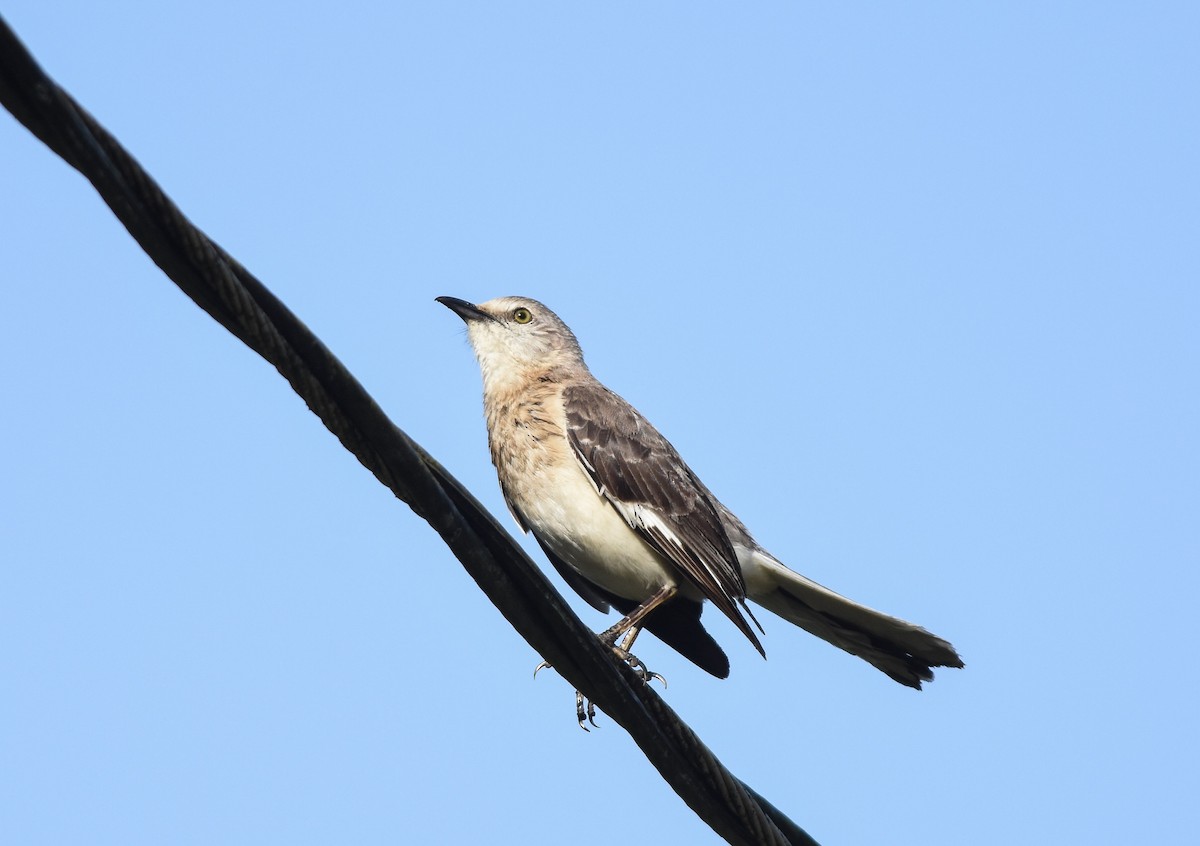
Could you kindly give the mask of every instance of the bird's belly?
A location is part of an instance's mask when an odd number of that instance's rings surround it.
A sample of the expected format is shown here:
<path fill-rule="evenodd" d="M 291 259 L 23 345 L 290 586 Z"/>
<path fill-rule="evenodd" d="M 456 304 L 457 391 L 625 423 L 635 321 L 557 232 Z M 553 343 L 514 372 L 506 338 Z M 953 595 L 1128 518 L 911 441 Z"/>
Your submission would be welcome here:
<path fill-rule="evenodd" d="M 534 499 L 521 498 L 517 503 L 522 516 L 532 532 L 558 556 L 586 578 L 613 594 L 640 602 L 665 585 L 679 583 L 677 575 L 601 495 L 579 467 L 570 463 L 556 468 L 542 468 L 539 488 L 555 492 L 553 496 Z"/>

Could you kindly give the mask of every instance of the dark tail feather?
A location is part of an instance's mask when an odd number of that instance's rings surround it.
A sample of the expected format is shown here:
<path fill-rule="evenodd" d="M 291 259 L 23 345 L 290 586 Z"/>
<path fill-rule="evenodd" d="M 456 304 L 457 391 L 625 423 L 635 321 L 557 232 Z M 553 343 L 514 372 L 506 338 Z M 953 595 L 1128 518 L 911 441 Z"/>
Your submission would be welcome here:
<path fill-rule="evenodd" d="M 728 657 L 703 627 L 700 621 L 702 603 L 677 596 L 658 607 L 645 618 L 643 627 L 688 659 L 712 675 L 723 679 L 729 676 L 730 668 Z M 638 602 L 610 596 L 609 601 L 621 614 L 627 614 L 638 606 Z"/>

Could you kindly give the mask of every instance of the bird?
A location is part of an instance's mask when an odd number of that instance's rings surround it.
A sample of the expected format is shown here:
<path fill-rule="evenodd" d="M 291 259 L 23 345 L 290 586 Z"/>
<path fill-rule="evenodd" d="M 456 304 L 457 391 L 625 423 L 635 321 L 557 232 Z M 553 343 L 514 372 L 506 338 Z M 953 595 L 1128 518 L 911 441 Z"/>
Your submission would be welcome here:
<path fill-rule="evenodd" d="M 541 302 L 527 297 L 501 297 L 478 304 L 444 295 L 435 299 L 462 318 L 481 371 L 489 449 L 506 503 L 522 532 L 531 533 L 563 580 L 596 610 L 624 615 L 598 637 L 645 680 L 658 677 L 629 651 L 640 631 L 647 630 L 702 669 L 723 680 L 731 673 L 728 657 L 700 621 L 704 601 L 711 602 L 765 656 L 751 602 L 870 664 L 898 683 L 918 690 L 933 678 L 934 667 L 961 668 L 964 662 L 949 642 L 916 625 L 853 601 L 786 566 L 756 542 L 741 520 L 715 497 L 669 442 L 639 411 L 590 373 L 575 335 L 563 320 Z M 582 694 L 576 693 L 580 725 L 585 728 Z"/>

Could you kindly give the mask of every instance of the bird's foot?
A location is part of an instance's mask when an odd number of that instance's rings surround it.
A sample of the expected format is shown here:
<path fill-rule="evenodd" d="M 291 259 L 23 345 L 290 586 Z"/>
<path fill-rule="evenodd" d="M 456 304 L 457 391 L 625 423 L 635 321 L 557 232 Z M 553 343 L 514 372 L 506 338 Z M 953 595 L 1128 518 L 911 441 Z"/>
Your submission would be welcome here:
<path fill-rule="evenodd" d="M 650 671 L 641 660 L 626 650 L 613 644 L 608 644 L 617 658 L 629 666 L 632 671 L 645 683 L 649 684 L 652 680 L 659 680 L 666 689 L 667 685 L 666 679 L 660 674 Z M 598 727 L 595 720 L 596 712 L 595 705 L 583 695 L 581 691 L 576 690 L 576 713 L 579 726 L 586 731 L 590 731 L 585 723 Z M 534 676 L 544 669 L 552 669 L 553 665 L 547 661 L 543 661 L 535 667 Z"/>
<path fill-rule="evenodd" d="M 581 691 L 576 690 L 576 714 L 579 727 L 585 731 L 590 731 L 585 723 L 585 719 L 592 724 L 592 726 L 599 727 L 595 721 L 595 706 L 591 701 L 585 698 Z"/>
<path fill-rule="evenodd" d="M 590 731 L 585 723 L 589 722 L 594 726 L 598 727 L 595 721 L 595 707 L 593 703 L 585 698 L 581 691 L 575 690 L 576 702 L 576 711 L 578 723 L 581 728 L 586 731 Z M 543 661 L 534 669 L 534 677 L 543 669 L 552 669 L 553 665 L 547 661 Z"/>
<path fill-rule="evenodd" d="M 648 684 L 653 680 L 661 681 L 665 690 L 668 685 L 666 679 L 660 674 L 650 671 L 643 662 L 630 652 L 623 648 L 615 645 L 609 645 L 613 652 L 620 660 L 627 664 L 630 668 L 644 683 Z"/>

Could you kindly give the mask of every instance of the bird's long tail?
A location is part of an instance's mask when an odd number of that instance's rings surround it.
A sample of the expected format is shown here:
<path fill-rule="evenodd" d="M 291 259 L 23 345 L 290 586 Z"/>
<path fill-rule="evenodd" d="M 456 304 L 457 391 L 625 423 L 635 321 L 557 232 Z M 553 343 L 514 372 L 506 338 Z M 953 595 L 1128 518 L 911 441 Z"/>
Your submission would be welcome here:
<path fill-rule="evenodd" d="M 737 549 L 743 564 L 749 598 L 792 623 L 871 664 L 899 683 L 919 689 L 924 681 L 933 681 L 932 668 L 940 666 L 962 668 L 963 662 L 951 644 L 920 627 L 855 602 L 791 570 L 761 549 Z"/>

